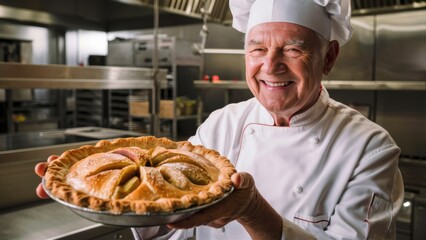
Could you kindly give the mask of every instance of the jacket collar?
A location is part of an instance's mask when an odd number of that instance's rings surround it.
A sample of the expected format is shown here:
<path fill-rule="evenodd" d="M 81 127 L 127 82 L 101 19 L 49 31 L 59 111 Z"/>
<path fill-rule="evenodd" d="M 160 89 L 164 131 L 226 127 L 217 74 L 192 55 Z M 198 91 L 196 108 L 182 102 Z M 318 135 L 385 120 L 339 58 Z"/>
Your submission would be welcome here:
<path fill-rule="evenodd" d="M 317 120 L 320 116 L 325 110 L 327 106 L 329 99 L 329 95 L 327 91 L 323 85 L 321 91 L 319 98 L 315 103 L 315 104 L 307 110 L 301 113 L 294 115 L 290 120 L 290 127 L 297 127 L 309 124 Z M 271 114 L 258 102 L 260 109 L 259 109 L 261 117 L 261 123 L 268 125 L 274 125 L 274 120 Z"/>

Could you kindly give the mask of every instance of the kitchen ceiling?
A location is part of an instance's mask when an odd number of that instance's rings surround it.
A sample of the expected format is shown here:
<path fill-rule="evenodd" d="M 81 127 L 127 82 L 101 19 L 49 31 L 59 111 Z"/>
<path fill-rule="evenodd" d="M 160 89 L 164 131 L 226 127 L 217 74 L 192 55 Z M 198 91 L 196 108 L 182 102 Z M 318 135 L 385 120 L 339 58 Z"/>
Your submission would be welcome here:
<path fill-rule="evenodd" d="M 153 28 L 154 8 L 154 0 L 38 0 L 0 0 L 0 20 L 6 21 L 17 22 L 25 24 L 46 26 L 64 28 L 74 28 L 106 31 L 110 31 Z M 209 22 L 214 22 L 229 25 L 232 20 L 228 5 L 228 0 L 158 0 L 159 4 L 159 27 L 190 24 L 203 22 L 202 8 L 207 9 Z M 353 11 L 353 15 L 361 15 L 413 10 L 421 8 L 426 8 L 426 0 L 377 0 L 373 1 L 359 0 L 351 0 Z"/>
<path fill-rule="evenodd" d="M 89 1 L 85 0 L 23 0 L 19 1 L 9 0 L 0 0 L 0 20 L 24 23 L 36 25 L 70 28 L 77 28 L 108 31 L 153 28 L 154 10 L 154 0 L 93 0 Z M 226 24 L 230 22 L 230 13 L 228 10 L 228 0 L 159 0 L 159 27 L 166 26 L 190 24 L 203 22 L 202 8 L 207 9 L 209 22 L 214 22 Z"/>

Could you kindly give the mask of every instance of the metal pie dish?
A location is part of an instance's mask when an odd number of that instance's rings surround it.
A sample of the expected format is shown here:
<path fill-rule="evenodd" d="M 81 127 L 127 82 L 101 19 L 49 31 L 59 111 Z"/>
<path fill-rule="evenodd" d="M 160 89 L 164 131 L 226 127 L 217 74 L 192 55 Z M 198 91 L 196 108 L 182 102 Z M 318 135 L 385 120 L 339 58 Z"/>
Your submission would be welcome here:
<path fill-rule="evenodd" d="M 231 194 L 234 188 L 233 187 L 220 198 L 206 204 L 185 209 L 165 213 L 159 212 L 140 214 L 129 212 L 119 214 L 115 214 L 107 211 L 99 211 L 75 205 L 64 201 L 54 196 L 45 185 L 45 180 L 43 177 L 42 181 L 42 185 L 46 193 L 55 201 L 65 206 L 78 215 L 91 221 L 111 226 L 132 227 L 145 227 L 163 225 L 179 221 L 188 217 L 203 209 L 216 204 Z"/>

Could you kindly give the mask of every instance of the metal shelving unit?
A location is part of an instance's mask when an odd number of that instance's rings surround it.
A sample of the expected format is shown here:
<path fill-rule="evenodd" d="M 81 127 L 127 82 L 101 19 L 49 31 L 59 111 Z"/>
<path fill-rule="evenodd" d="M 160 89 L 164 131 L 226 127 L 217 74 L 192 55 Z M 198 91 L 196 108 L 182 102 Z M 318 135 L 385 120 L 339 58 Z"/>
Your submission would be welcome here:
<path fill-rule="evenodd" d="M 128 96 L 133 94 L 133 89 L 105 90 L 87 90 L 77 89 L 75 92 L 75 124 L 77 127 L 82 126 L 105 126 L 107 123 L 111 128 L 127 130 L 131 130 L 128 123 L 129 121 L 129 109 Z M 109 121 L 105 122 L 106 118 Z"/>
<path fill-rule="evenodd" d="M 11 97 L 13 89 L 31 88 L 32 89 L 40 88 L 45 89 L 64 89 L 103 90 L 110 90 L 145 89 L 151 91 L 155 91 L 156 89 L 153 78 L 154 74 L 153 69 L 149 68 L 113 67 L 77 67 L 61 65 L 42 65 L 11 63 L 0 63 L 0 88 L 5 88 L 6 102 L 6 109 L 8 132 L 14 132 L 13 115 L 13 101 Z M 57 104 L 59 118 L 62 123 L 66 120 L 66 99 L 62 99 Z M 166 74 L 166 70 L 160 69 L 157 74 L 157 78 L 160 88 L 165 88 L 167 85 Z M 153 110 L 150 115 L 155 117 L 158 113 Z M 159 123 L 153 120 L 152 128 Z M 103 119 L 103 126 L 109 123 L 104 123 L 109 119 Z M 88 92 L 86 95 L 90 97 L 92 93 Z"/>
<path fill-rule="evenodd" d="M 158 38 L 158 66 L 168 70 L 166 78 L 168 83 L 166 88 L 162 89 L 161 94 L 161 100 L 172 100 L 176 103 L 176 99 L 189 93 L 193 93 L 191 87 L 187 87 L 188 83 L 192 84 L 193 79 L 199 78 L 199 71 L 201 59 L 200 55 L 194 55 L 191 49 L 192 42 L 184 40 L 179 40 L 174 37 L 162 36 Z M 108 45 L 108 50 L 107 65 L 112 66 L 151 67 L 153 67 L 154 60 L 153 53 L 155 49 L 154 39 L 150 36 L 126 40 L 120 40 L 110 41 Z M 160 117 L 160 121 L 163 128 L 167 128 L 169 133 L 163 131 L 162 135 L 174 139 L 178 139 L 178 122 L 180 125 L 184 121 L 193 119 L 194 123 L 197 118 L 196 114 L 189 116 L 180 116 L 175 105 L 173 117 Z M 149 124 L 150 116 L 131 116 L 132 120 L 132 127 L 136 128 L 143 128 L 142 125 Z M 123 56 L 122 52 L 130 52 L 127 56 Z M 133 97 L 130 93 L 128 97 Z"/>

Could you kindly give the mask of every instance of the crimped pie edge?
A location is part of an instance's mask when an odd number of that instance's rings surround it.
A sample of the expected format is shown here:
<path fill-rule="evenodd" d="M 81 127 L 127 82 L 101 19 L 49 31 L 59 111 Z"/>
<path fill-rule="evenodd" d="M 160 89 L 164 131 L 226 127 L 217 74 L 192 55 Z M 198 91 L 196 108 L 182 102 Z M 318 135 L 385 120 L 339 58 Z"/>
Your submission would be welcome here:
<path fill-rule="evenodd" d="M 232 188 L 231 175 L 236 172 L 235 168 L 226 157 L 220 155 L 217 151 L 206 148 L 200 145 L 193 145 L 189 142 L 185 141 L 175 142 L 165 138 L 157 138 L 153 136 L 143 136 L 141 137 L 119 138 L 111 140 L 100 140 L 96 145 L 84 145 L 79 148 L 66 151 L 57 158 L 49 163 L 45 176 L 46 188 L 50 191 L 52 195 L 64 201 L 80 207 L 87 208 L 98 211 L 107 211 L 114 214 L 119 214 L 127 212 L 133 212 L 139 214 L 145 214 L 161 212 L 172 212 L 180 209 L 184 209 L 209 203 L 221 197 Z M 107 152 L 117 148 L 135 146 L 147 149 L 158 146 L 160 146 L 170 149 L 179 149 L 195 153 L 204 157 L 210 161 L 220 172 L 217 182 L 211 183 L 207 191 L 202 191 L 198 193 L 190 193 L 180 198 L 163 198 L 153 201 L 144 200 L 130 201 L 121 199 L 117 200 L 107 200 L 98 198 L 76 190 L 71 186 L 66 183 L 66 176 L 70 167 L 78 161 L 90 155 L 97 153 Z"/>

